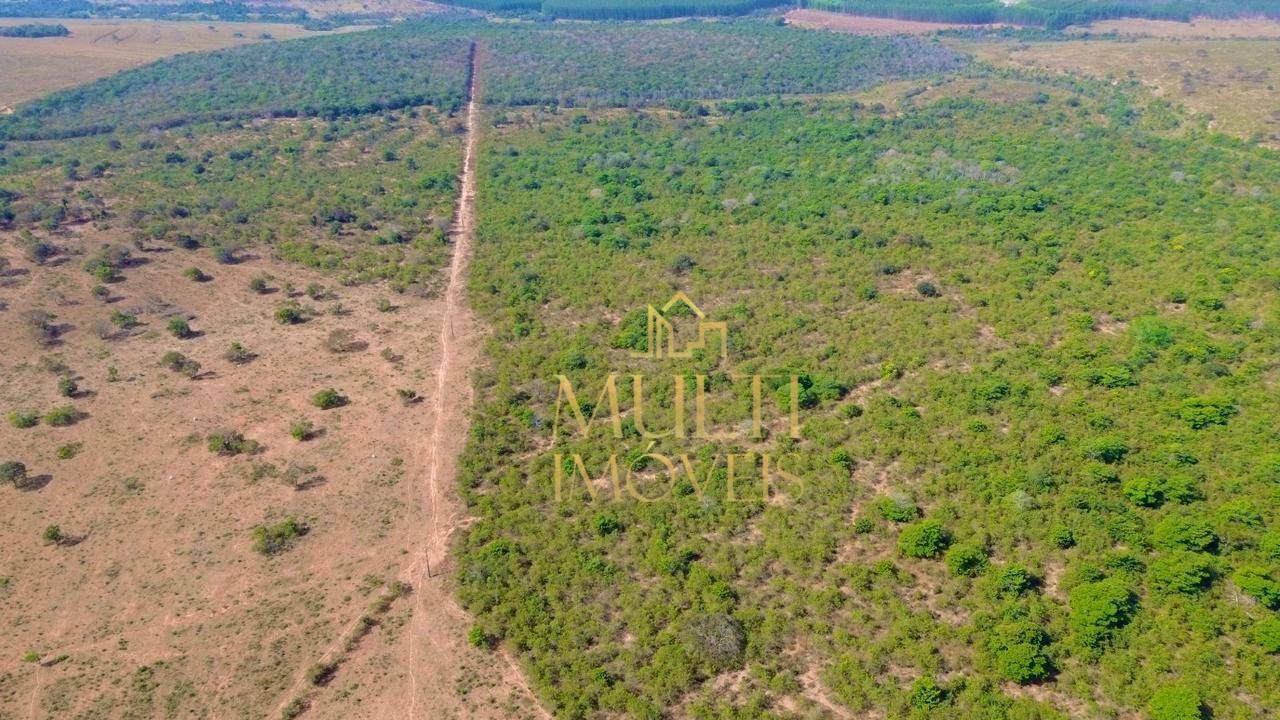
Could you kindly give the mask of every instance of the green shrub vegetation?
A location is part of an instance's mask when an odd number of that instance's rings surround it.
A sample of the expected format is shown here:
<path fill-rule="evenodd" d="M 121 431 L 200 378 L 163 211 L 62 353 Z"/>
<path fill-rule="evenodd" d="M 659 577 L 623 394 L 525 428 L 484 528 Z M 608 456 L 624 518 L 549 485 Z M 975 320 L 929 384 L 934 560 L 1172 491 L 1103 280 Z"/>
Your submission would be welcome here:
<path fill-rule="evenodd" d="M 309 532 L 309 528 L 307 524 L 293 517 L 288 517 L 272 525 L 257 525 L 252 529 L 253 548 L 256 552 L 270 556 L 282 553 L 293 547 L 297 540 Z"/>

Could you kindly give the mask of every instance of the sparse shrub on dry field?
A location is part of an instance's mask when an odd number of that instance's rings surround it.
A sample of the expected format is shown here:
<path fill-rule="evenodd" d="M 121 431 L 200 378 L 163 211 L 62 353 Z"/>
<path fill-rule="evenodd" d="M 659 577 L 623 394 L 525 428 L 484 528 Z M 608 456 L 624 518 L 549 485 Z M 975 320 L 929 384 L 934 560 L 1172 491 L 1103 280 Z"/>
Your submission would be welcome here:
<path fill-rule="evenodd" d="M 136 327 L 139 323 L 138 318 L 134 315 L 119 311 L 111 313 L 110 321 L 113 325 L 122 330 L 127 330 Z"/>
<path fill-rule="evenodd" d="M 273 525 L 258 525 L 253 528 L 253 550 L 265 555 L 276 555 L 290 549 L 296 540 L 309 532 L 309 528 L 306 523 L 292 517 L 288 517 Z"/>
<path fill-rule="evenodd" d="M 102 285 L 96 285 L 90 290 L 93 297 L 104 302 L 110 298 L 110 290 L 106 287 Z"/>
<path fill-rule="evenodd" d="M 347 404 L 348 399 L 342 395 L 335 389 L 329 388 L 317 392 L 312 398 L 312 404 L 321 409 L 333 409 Z"/>
<path fill-rule="evenodd" d="M 224 355 L 224 359 L 234 364 L 244 364 L 250 361 L 255 357 L 253 353 L 248 350 L 239 342 L 232 342 L 228 350 Z"/>
<path fill-rule="evenodd" d="M 278 308 L 275 313 L 275 317 L 278 323 L 288 325 L 297 324 L 303 321 L 304 317 L 301 308 L 296 305 L 291 303 Z"/>
<path fill-rule="evenodd" d="M 13 427 L 19 429 L 25 429 L 35 427 L 39 422 L 40 417 L 38 412 L 18 411 L 12 411 L 7 416 L 9 424 Z"/>
<path fill-rule="evenodd" d="M 321 285 L 317 283 L 309 283 L 306 289 L 306 293 L 312 300 L 321 301 L 326 299 L 332 296 L 332 293 Z"/>
<path fill-rule="evenodd" d="M 361 348 L 362 344 L 357 341 L 354 335 L 350 330 L 342 329 L 336 329 L 330 332 L 325 342 L 325 347 L 329 352 L 337 354 L 352 352 Z"/>
<path fill-rule="evenodd" d="M 238 431 L 230 429 L 221 429 L 211 433 L 206 437 L 208 447 L 210 451 L 223 456 L 233 456 L 241 454 L 251 454 L 257 451 L 261 447 L 259 443 L 245 438 L 243 434 Z"/>
<path fill-rule="evenodd" d="M 293 422 L 291 426 L 290 433 L 295 440 L 304 441 L 311 439 L 314 435 L 314 425 L 311 421 L 303 419 Z"/>
<path fill-rule="evenodd" d="M 55 408 L 47 412 L 44 417 L 44 420 L 48 425 L 56 427 L 63 427 L 72 425 L 79 420 L 80 416 L 79 412 L 72 406 L 68 405 Z"/>
<path fill-rule="evenodd" d="M 181 339 L 187 339 L 194 336 L 194 332 L 190 326 L 189 322 L 185 319 L 180 317 L 175 317 L 170 319 L 167 328 L 174 337 Z"/>
<path fill-rule="evenodd" d="M 184 272 L 184 277 L 195 282 L 206 282 L 212 278 L 206 274 L 198 267 L 189 267 Z"/>
<path fill-rule="evenodd" d="M 379 312 L 392 312 L 395 308 L 389 299 L 385 297 L 379 297 L 376 303 L 376 307 Z"/>
<path fill-rule="evenodd" d="M 77 442 L 75 443 L 69 443 L 61 446 L 56 450 L 56 455 L 59 459 L 66 460 L 72 459 L 78 455 L 84 444 Z"/>
<path fill-rule="evenodd" d="M 397 394 L 403 404 L 408 405 L 414 404 L 420 400 L 418 393 L 414 390 L 409 388 L 402 388 L 397 390 Z"/>
<path fill-rule="evenodd" d="M 264 294 L 268 292 L 270 288 L 269 287 L 270 277 L 265 275 L 259 275 L 252 278 L 251 279 L 248 286 L 250 290 L 258 294 Z"/>
<path fill-rule="evenodd" d="M 45 528 L 42 534 L 42 538 L 46 544 L 61 545 L 65 543 L 68 538 L 58 525 L 52 524 Z"/>
<path fill-rule="evenodd" d="M 20 317 L 23 323 L 29 330 L 34 340 L 40 345 L 53 345 L 59 338 L 62 331 L 52 322 L 57 318 L 53 314 L 41 309 L 34 309 L 23 312 Z"/>
<path fill-rule="evenodd" d="M 25 483 L 27 479 L 27 468 L 22 462 L 14 461 L 8 461 L 0 464 L 0 483 L 11 484 L 15 487 L 21 488 Z"/>
<path fill-rule="evenodd" d="M 78 383 L 71 376 L 64 376 L 59 379 L 57 386 L 59 394 L 65 397 L 72 398 L 76 396 L 79 391 Z"/>
<path fill-rule="evenodd" d="M 161 359 L 161 365 L 166 367 L 173 371 L 193 379 L 199 374 L 201 366 L 199 362 L 191 359 L 179 352 L 175 351 L 168 351 Z"/>
<path fill-rule="evenodd" d="M 339 667 L 339 663 L 335 660 L 331 660 L 323 663 L 319 663 L 309 668 L 307 672 L 307 679 L 312 685 L 321 686 L 326 685 L 333 677 L 336 673 Z"/>

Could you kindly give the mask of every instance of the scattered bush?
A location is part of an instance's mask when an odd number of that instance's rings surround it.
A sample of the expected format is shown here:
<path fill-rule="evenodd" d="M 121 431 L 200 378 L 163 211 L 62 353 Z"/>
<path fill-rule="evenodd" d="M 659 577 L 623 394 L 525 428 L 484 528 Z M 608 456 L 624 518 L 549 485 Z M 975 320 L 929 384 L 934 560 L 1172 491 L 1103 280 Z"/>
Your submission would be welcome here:
<path fill-rule="evenodd" d="M 171 351 L 162 356 L 161 365 L 166 367 L 173 371 L 192 379 L 198 376 L 201 368 L 201 364 L 176 351 Z"/>
<path fill-rule="evenodd" d="M 56 452 L 56 456 L 60 459 L 65 460 L 71 459 L 78 455 L 82 445 L 81 443 L 71 443 L 59 447 Z"/>
<path fill-rule="evenodd" d="M 189 267 L 183 273 L 184 277 L 195 282 L 206 282 L 211 279 L 211 278 L 198 267 Z"/>
<path fill-rule="evenodd" d="M 1274 610 L 1280 610 L 1280 583 L 1273 579 L 1266 569 L 1248 566 L 1239 569 L 1232 575 L 1232 580 L 1242 592 L 1258 601 L 1264 607 Z"/>
<path fill-rule="evenodd" d="M 238 365 L 247 363 L 256 357 L 239 342 L 232 342 L 224 356 L 227 361 Z"/>
<path fill-rule="evenodd" d="M 256 441 L 246 439 L 241 432 L 229 429 L 224 429 L 210 433 L 207 437 L 207 445 L 210 451 L 223 456 L 231 456 L 252 453 L 258 450 L 260 446 Z"/>
<path fill-rule="evenodd" d="M 136 327 L 139 323 L 138 318 L 134 315 L 118 311 L 112 313 L 109 319 L 114 326 L 122 330 L 127 330 Z"/>
<path fill-rule="evenodd" d="M 27 429 L 36 426 L 39 422 L 40 417 L 38 412 L 17 411 L 13 411 L 8 414 L 7 418 L 11 426 L 17 429 Z"/>
<path fill-rule="evenodd" d="M 361 344 L 356 339 L 351 331 L 344 329 L 336 329 L 330 332 L 325 342 L 325 347 L 329 352 L 337 354 L 351 352 L 360 348 Z"/>
<path fill-rule="evenodd" d="M 275 319 L 281 324 L 289 325 L 301 323 L 304 318 L 302 311 L 297 305 L 290 304 L 278 308 L 275 313 Z"/>
<path fill-rule="evenodd" d="M 291 436 L 296 440 L 301 441 L 305 441 L 311 439 L 314 434 L 314 424 L 308 420 L 300 420 L 292 423 L 290 431 Z"/>
<path fill-rule="evenodd" d="M 336 661 L 329 661 L 311 666 L 306 673 L 306 678 L 309 683 L 316 686 L 322 686 L 327 684 L 337 672 L 340 664 Z"/>
<path fill-rule="evenodd" d="M 79 412 L 72 406 L 68 405 L 55 408 L 47 412 L 44 417 L 44 420 L 48 425 L 56 427 L 64 427 L 72 425 L 79 420 L 80 416 Z"/>
<path fill-rule="evenodd" d="M 297 539 L 309 532 L 309 526 L 291 516 L 273 525 L 258 525 L 253 528 L 252 533 L 254 550 L 265 555 L 275 555 L 283 552 L 291 548 Z"/>
<path fill-rule="evenodd" d="M 187 320 L 180 317 L 171 318 L 167 326 L 169 331 L 175 338 L 182 339 L 187 339 L 193 337 L 194 333 Z"/>
<path fill-rule="evenodd" d="M 67 541 L 67 537 L 63 532 L 58 525 L 49 525 L 43 530 L 42 537 L 46 544 L 61 545 Z"/>
<path fill-rule="evenodd" d="M 397 390 L 397 394 L 403 404 L 410 405 L 418 402 L 420 398 L 418 394 L 415 390 L 407 388 L 401 388 Z"/>
<path fill-rule="evenodd" d="M 0 464 L 0 483 L 11 484 L 15 487 L 21 488 L 27 480 L 27 469 L 24 463 L 16 461 L 7 461 Z"/>
<path fill-rule="evenodd" d="M 337 390 L 331 388 L 318 391 L 312 398 L 312 404 L 318 408 L 323 409 L 331 409 L 343 406 L 349 402 L 347 398 L 340 394 Z"/>
<path fill-rule="evenodd" d="M 58 382 L 57 386 L 59 394 L 64 397 L 72 398 L 76 396 L 79 391 L 78 383 L 71 377 L 67 376 L 63 376 Z"/>
<path fill-rule="evenodd" d="M 266 294 L 269 290 L 269 283 L 270 277 L 260 275 L 252 278 L 249 282 L 248 286 L 251 291 L 258 294 Z"/>

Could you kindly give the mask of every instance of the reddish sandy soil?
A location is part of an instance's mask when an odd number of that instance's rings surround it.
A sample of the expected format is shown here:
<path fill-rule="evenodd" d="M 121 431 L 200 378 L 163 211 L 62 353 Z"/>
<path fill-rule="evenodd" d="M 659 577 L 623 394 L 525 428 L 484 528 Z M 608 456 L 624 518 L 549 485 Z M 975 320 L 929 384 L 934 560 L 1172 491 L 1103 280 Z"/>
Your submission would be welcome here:
<path fill-rule="evenodd" d="M 0 233 L 0 255 L 11 265 L 0 280 L 0 414 L 73 405 L 81 416 L 73 426 L 19 429 L 0 421 L 0 461 L 21 460 L 35 480 L 26 488 L 0 487 L 0 606 L 7 630 L 0 638 L 0 718 L 140 717 L 273 718 L 297 698 L 314 718 L 545 718 L 508 654 L 474 649 L 465 640 L 471 621 L 453 600 L 449 542 L 465 520 L 454 490 L 457 455 L 465 441 L 470 396 L 468 371 L 478 360 L 479 326 L 466 309 L 463 291 L 471 233 L 475 137 L 469 137 L 467 171 L 447 289 L 442 297 L 398 296 L 379 286 L 337 287 L 330 277 L 273 259 L 264 247 L 235 265 L 217 265 L 208 253 L 162 248 L 138 248 L 105 302 L 90 295 L 95 282 L 82 268 L 84 257 L 105 243 L 129 245 L 121 231 L 81 224 L 45 237 L 64 251 L 42 266 L 23 259 L 14 233 Z M 291 549 L 270 558 L 252 550 L 252 528 L 295 516 L 311 528 Z M 280 325 L 273 314 L 286 300 L 285 283 L 301 289 L 314 282 L 330 289 L 325 298 L 292 297 L 311 313 L 302 325 Z M 257 452 L 225 457 L 209 451 L 205 436 L 217 428 L 232 428 L 263 445 Z M 53 313 L 60 335 L 53 344 L 40 344 L 24 318 L 33 308 Z M 160 357 L 174 349 L 202 364 L 195 380 L 160 366 Z M 350 400 L 343 408 L 318 410 L 309 399 L 323 388 L 335 388 Z M 166 328 L 171 317 L 187 317 L 198 336 L 177 340 Z M 318 434 L 305 442 L 291 438 L 290 424 L 302 418 L 314 422 Z M 240 342 L 256 356 L 243 365 L 222 357 L 232 342 Z M 136 315 L 141 325 L 122 332 L 106 321 L 114 311 Z M 327 683 L 311 683 L 307 671 L 321 661 L 337 664 Z M 332 331 L 347 330 L 355 340 L 345 353 L 328 348 Z M 410 583 L 412 591 L 377 609 L 395 579 Z M 80 392 L 61 398 L 56 384 L 64 372 L 77 379 Z M 43 529 L 56 523 L 71 540 L 59 545 L 42 541 Z M 264 273 L 273 277 L 266 295 L 250 291 L 249 280 Z M 396 394 L 401 387 L 415 389 L 422 400 L 406 405 Z M 199 265 L 212 279 L 197 283 L 182 274 Z M 395 309 L 379 312 L 381 297 L 390 297 Z M 367 632 L 357 632 L 362 616 L 373 620 Z M 468 123 L 479 128 L 474 105 Z"/>

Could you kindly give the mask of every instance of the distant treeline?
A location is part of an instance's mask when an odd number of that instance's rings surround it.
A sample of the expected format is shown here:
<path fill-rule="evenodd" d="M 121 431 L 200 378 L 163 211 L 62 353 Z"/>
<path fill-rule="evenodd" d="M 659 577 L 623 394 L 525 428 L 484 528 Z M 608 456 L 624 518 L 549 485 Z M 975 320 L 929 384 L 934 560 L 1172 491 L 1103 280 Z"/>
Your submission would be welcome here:
<path fill-rule="evenodd" d="M 853 14 L 909 20 L 971 24 L 1000 23 L 1040 26 L 1052 29 L 1123 17 L 1185 21 L 1197 16 L 1230 17 L 1249 15 L 1280 16 L 1280 0 L 1031 0 L 1009 6 L 998 0 L 803 0 L 803 4 L 812 8 Z"/>
<path fill-rule="evenodd" d="M 192 1 L 164 4 L 122 4 L 89 2 L 85 0 L 0 0 L 0 17 L 92 18 L 101 17 L 149 19 L 183 19 L 303 23 L 309 19 L 306 11 L 282 5 L 264 4 L 249 4 L 224 0 L 209 2 L 196 2 Z"/>
<path fill-rule="evenodd" d="M 0 37 L 30 38 L 61 37 L 70 35 L 70 31 L 65 25 L 41 24 L 32 23 L 13 26 L 0 27 Z"/>
<path fill-rule="evenodd" d="M 134 69 L 21 106 L 14 114 L 0 119 L 0 139 L 50 139 L 108 133 L 117 129 L 166 128 L 199 122 L 282 116 L 341 117 L 428 104 L 448 110 L 459 107 L 465 102 L 468 38 L 449 31 L 451 24 L 439 23 L 440 35 L 423 32 L 421 25 L 407 24 L 386 29 L 244 46 L 207 53 L 185 54 Z"/>
<path fill-rule="evenodd" d="M 1054 29 L 1106 19 L 1128 17 L 1185 21 L 1196 16 L 1231 17 L 1245 15 L 1280 16 L 1280 0 L 1033 0 L 1007 5 L 999 0 L 799 0 L 797 4 L 779 0 L 444 0 L 453 4 L 491 12 L 536 13 L 555 18 L 637 20 L 687 16 L 742 15 L 765 8 L 796 4 L 819 9 L 853 14 L 911 20 L 970 24 L 1003 23 L 1038 26 Z"/>
<path fill-rule="evenodd" d="M 175 127 L 192 123 L 281 116 L 342 117 L 422 105 L 455 111 L 466 99 L 468 51 L 473 40 L 485 47 L 485 99 L 489 104 L 616 107 L 683 106 L 696 101 L 855 90 L 888 80 L 949 72 L 962 68 L 966 60 L 937 42 L 903 38 L 871 38 L 785 27 L 758 20 L 645 24 L 520 25 L 437 19 L 404 23 L 381 29 L 177 56 L 20 106 L 15 114 L 0 118 L 0 139 L 33 140 L 101 134 L 121 130 Z"/>

